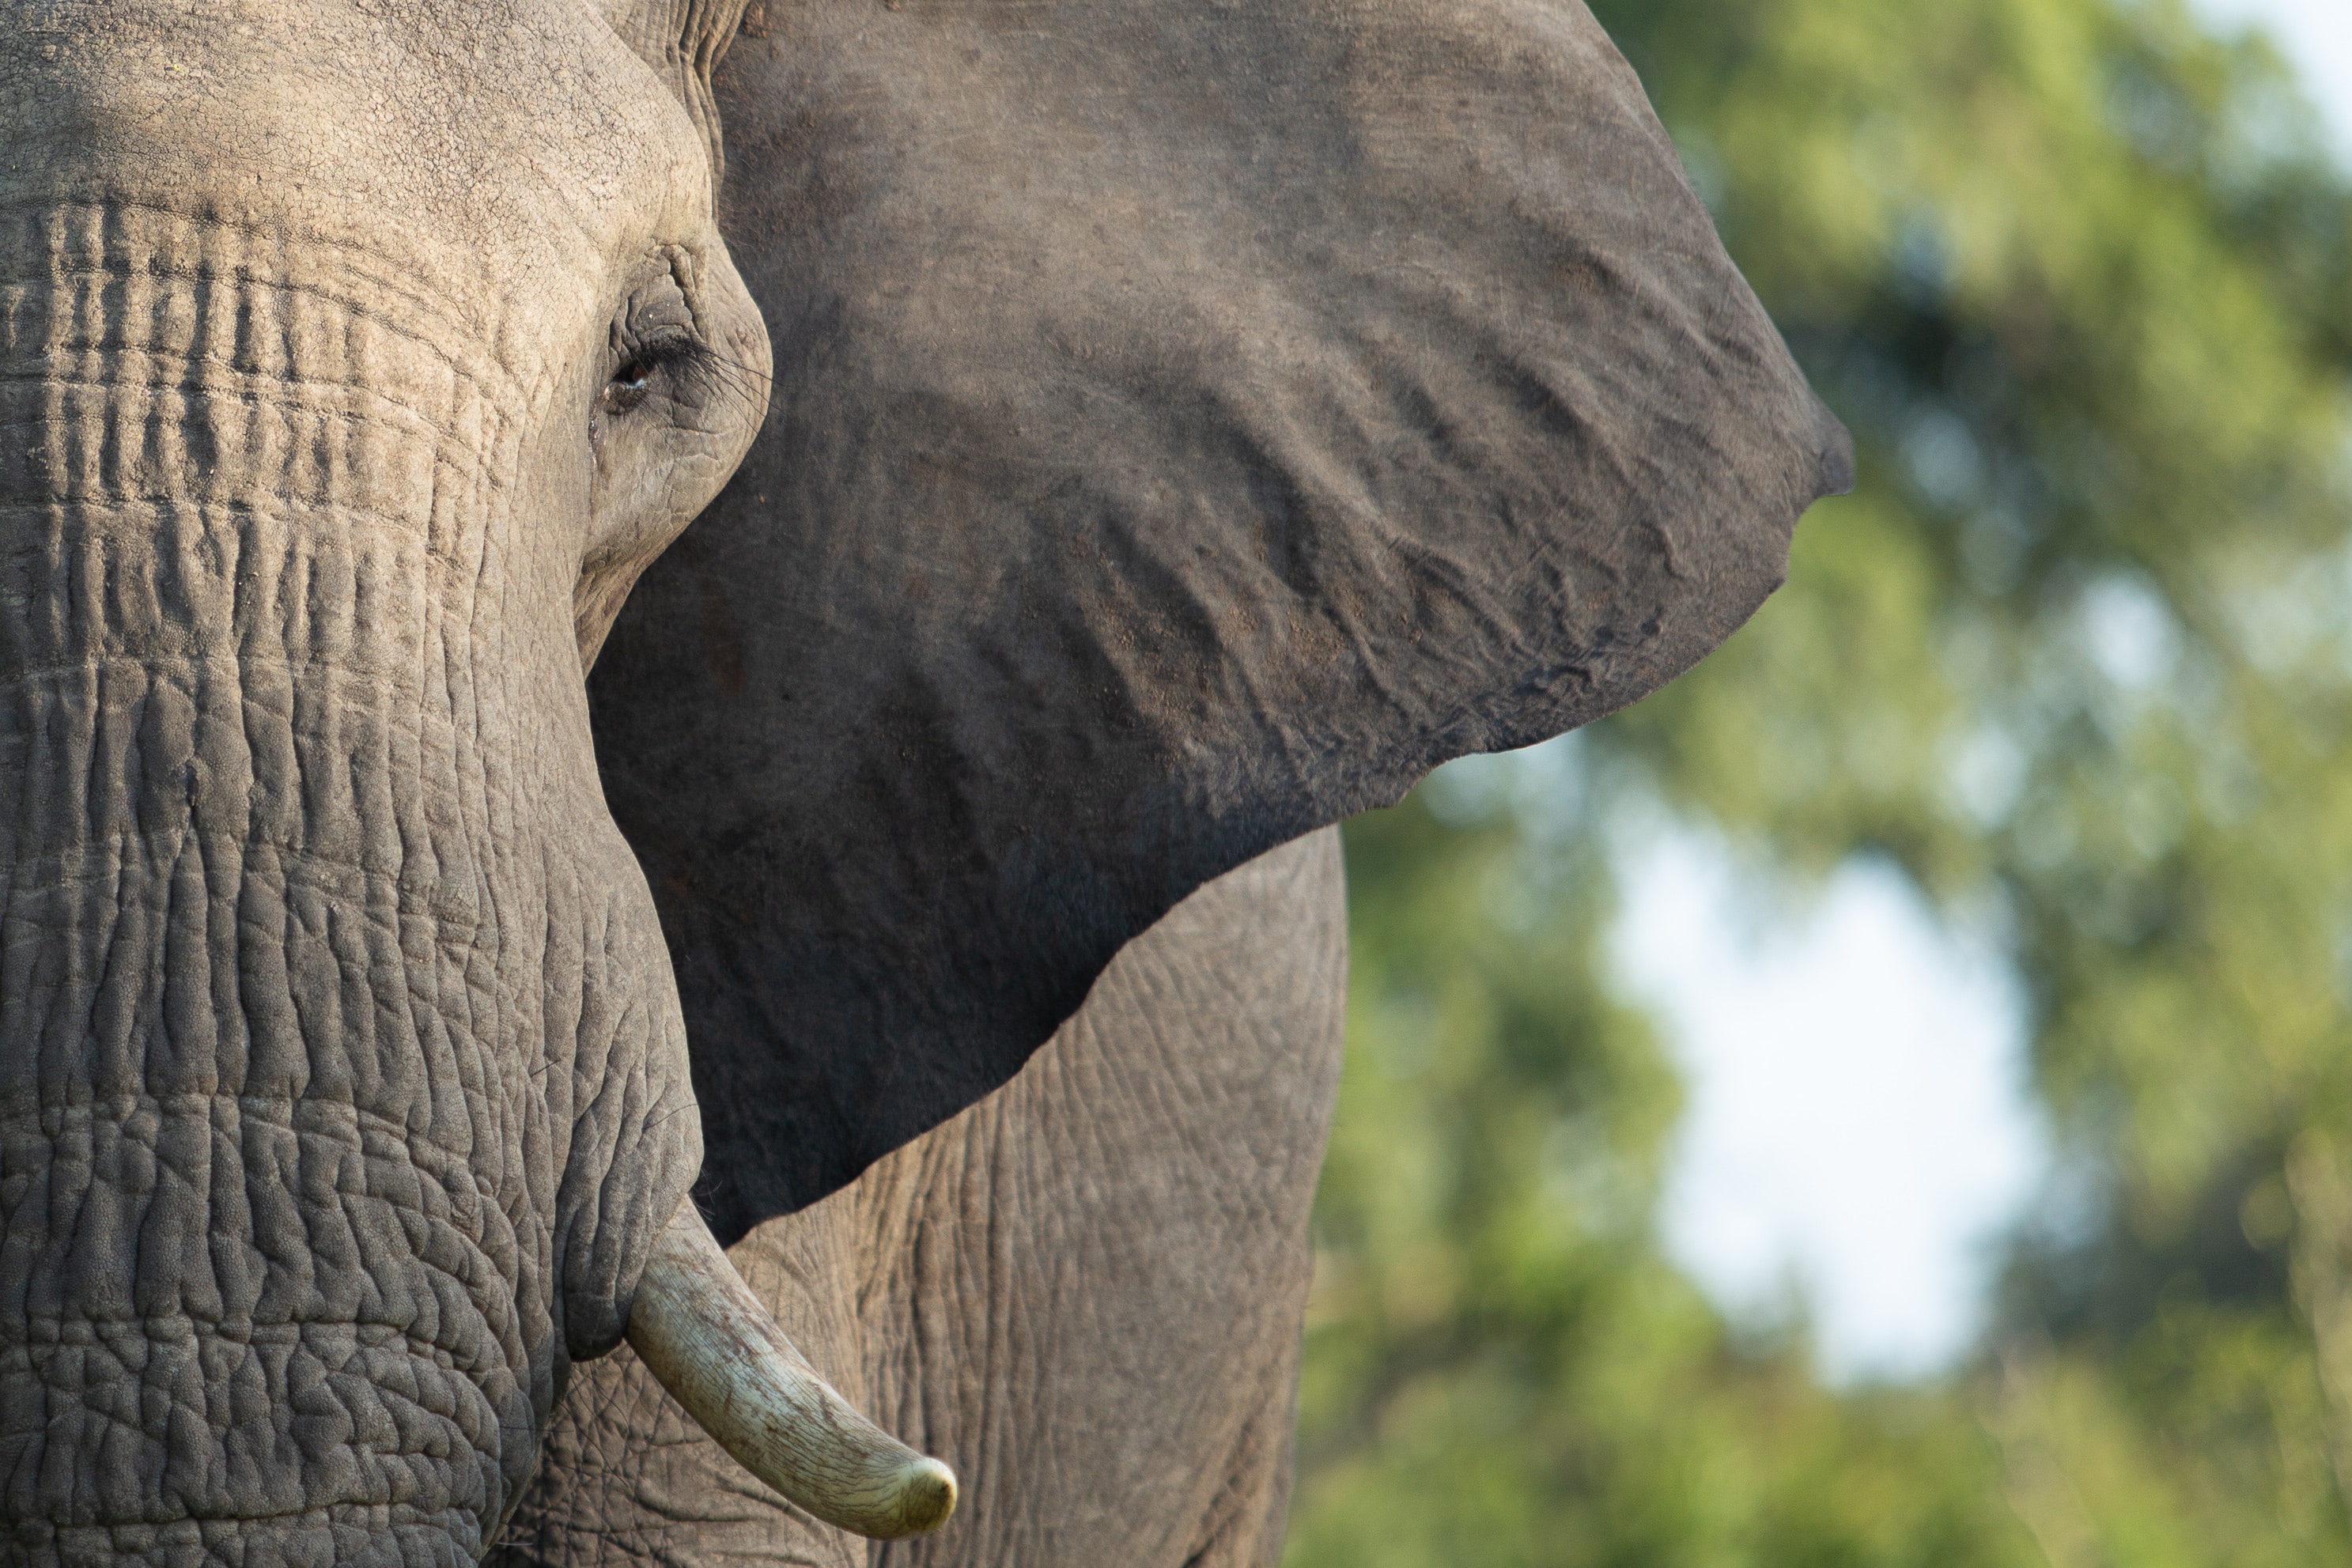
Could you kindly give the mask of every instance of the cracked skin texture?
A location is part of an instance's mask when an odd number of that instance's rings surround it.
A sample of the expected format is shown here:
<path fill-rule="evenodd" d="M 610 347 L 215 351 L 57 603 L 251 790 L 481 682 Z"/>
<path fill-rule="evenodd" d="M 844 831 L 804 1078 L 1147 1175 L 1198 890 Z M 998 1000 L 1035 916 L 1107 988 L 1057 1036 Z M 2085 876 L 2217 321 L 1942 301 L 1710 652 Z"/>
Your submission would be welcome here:
<path fill-rule="evenodd" d="M 573 7 L 45 5 L 9 6 L 0 57 L 0 1536 L 15 1562 L 460 1563 L 477 1556 L 515 1500 L 571 1363 L 617 1343 L 644 1252 L 692 1180 L 701 1153 L 678 1005 L 645 880 L 601 800 L 582 690 L 581 585 L 642 563 L 715 489 L 749 440 L 757 398 L 660 396 L 642 415 L 593 430 L 614 332 L 691 293 L 696 331 L 763 356 L 764 340 L 710 221 L 705 148 L 686 114 L 600 18 Z M 657 485 L 611 476 L 648 455 Z"/>
<path fill-rule="evenodd" d="M 1462 752 L 1532 743 L 1643 695 L 1714 646 L 1777 584 L 1797 515 L 1847 477 L 1848 449 L 1723 251 L 1630 71 L 1576 0 L 825 0 L 744 10 L 727 0 L 0 0 L 0 1541 L 28 1563 L 460 1563 L 492 1548 L 540 1562 L 1263 1563 L 1277 1552 L 1311 1178 L 1327 1116 L 1342 978 L 1335 823 Z M 965 1472 L 965 1510 L 940 1537 L 868 1552 L 792 1516 L 725 1463 L 615 1346 L 648 1246 L 688 1189 L 824 1371 Z"/>

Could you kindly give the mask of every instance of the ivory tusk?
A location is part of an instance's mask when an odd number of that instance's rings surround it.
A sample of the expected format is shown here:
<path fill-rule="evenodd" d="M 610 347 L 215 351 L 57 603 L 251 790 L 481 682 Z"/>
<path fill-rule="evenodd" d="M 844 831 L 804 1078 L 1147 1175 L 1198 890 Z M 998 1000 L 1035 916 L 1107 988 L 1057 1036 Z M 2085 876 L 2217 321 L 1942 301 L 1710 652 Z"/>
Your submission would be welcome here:
<path fill-rule="evenodd" d="M 958 1487 L 950 1467 L 904 1446 L 872 1425 L 814 1371 L 733 1269 L 690 1199 L 684 1202 L 656 1243 L 634 1300 L 625 1337 L 656 1377 L 719 1444 L 760 1479 L 818 1519 L 864 1536 L 888 1541 L 921 1533 L 943 1524 L 955 1506 Z"/>

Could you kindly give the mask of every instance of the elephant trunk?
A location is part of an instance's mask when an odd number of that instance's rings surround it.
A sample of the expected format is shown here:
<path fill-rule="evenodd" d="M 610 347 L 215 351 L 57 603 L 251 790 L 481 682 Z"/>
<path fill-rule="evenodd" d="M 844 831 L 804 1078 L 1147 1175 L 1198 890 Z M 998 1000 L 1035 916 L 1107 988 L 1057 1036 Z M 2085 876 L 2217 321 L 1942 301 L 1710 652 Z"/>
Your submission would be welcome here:
<path fill-rule="evenodd" d="M 530 576 L 514 480 L 519 457 L 496 365 L 341 302 L 366 297 L 332 266 L 290 260 L 254 234 L 129 208 L 0 219 L 0 1528 L 15 1558 L 469 1562 L 517 1497 L 569 1362 L 616 1344 L 645 1258 L 700 1164 L 678 1009 L 650 896 L 597 795 L 564 579 Z"/>
<path fill-rule="evenodd" d="M 510 930 L 498 868 L 465 831 L 431 831 L 437 809 L 391 755 L 417 745 L 413 714 L 352 673 L 197 655 L 68 657 L 0 674 L 0 773 L 15 794 L 0 807 L 0 1478 L 7 1517 L 42 1556 L 145 1555 L 238 1531 L 278 1536 L 285 1556 L 341 1559 L 344 1544 L 393 1536 L 417 1560 L 462 1560 L 522 1481 L 562 1354 L 560 1161 L 593 1156 L 512 1043 L 546 987 L 540 930 Z"/>

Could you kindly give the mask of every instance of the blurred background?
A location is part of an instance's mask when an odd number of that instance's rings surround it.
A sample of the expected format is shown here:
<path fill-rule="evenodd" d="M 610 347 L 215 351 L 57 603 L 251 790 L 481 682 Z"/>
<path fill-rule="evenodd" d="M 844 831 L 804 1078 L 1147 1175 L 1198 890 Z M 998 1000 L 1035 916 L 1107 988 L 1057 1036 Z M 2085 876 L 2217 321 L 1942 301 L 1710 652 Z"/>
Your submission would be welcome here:
<path fill-rule="evenodd" d="M 1402 806 L 1348 827 L 1354 961 L 1349 1060 L 1318 1216 L 1290 1568 L 2305 1564 L 2352 1560 L 2352 0 L 1593 0 L 1640 73 L 1727 243 L 1860 450 L 1856 493 L 1816 507 L 1799 531 L 1789 585 L 1719 653 L 1656 697 L 1560 743 L 1444 768 Z"/>

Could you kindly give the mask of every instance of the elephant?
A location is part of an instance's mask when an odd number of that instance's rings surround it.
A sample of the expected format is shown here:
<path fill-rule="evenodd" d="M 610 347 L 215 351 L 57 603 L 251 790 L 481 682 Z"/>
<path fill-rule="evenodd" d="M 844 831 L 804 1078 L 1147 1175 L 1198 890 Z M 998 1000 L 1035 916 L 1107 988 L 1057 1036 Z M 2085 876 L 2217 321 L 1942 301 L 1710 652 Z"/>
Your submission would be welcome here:
<path fill-rule="evenodd" d="M 1718 644 L 1780 584 L 1798 517 L 1851 480 L 1851 447 L 1727 256 L 1631 69 L 1573 0 L 10 0 L 0 50 L 0 1530 L 23 1563 L 1265 1563 L 1279 1550 L 1314 1176 L 1331 1106 L 1346 961 L 1336 825 L 1457 755 L 1530 745 L 1634 701 Z"/>

